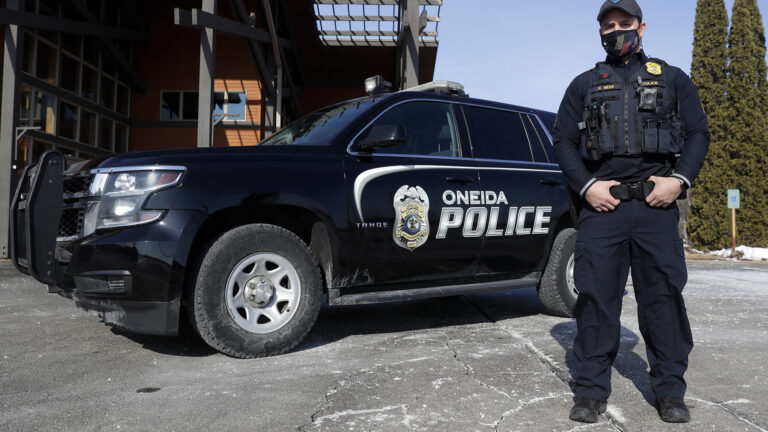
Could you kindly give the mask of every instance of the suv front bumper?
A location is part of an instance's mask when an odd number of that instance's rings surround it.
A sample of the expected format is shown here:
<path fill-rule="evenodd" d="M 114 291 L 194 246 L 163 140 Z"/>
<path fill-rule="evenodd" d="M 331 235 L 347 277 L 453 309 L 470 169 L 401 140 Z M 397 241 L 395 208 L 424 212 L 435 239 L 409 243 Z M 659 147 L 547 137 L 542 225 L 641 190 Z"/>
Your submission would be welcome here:
<path fill-rule="evenodd" d="M 14 264 L 21 272 L 29 274 L 48 287 L 49 291 L 73 299 L 77 307 L 98 314 L 107 324 L 137 333 L 163 335 L 175 335 L 178 331 L 180 306 L 185 270 L 195 232 L 205 218 L 204 212 L 189 210 L 168 210 L 162 219 L 154 223 L 96 233 L 87 237 L 64 239 L 58 236 L 64 203 L 62 188 L 64 159 L 58 152 L 46 152 L 39 163 L 26 169 L 13 200 L 11 216 L 12 227 L 11 254 Z"/>

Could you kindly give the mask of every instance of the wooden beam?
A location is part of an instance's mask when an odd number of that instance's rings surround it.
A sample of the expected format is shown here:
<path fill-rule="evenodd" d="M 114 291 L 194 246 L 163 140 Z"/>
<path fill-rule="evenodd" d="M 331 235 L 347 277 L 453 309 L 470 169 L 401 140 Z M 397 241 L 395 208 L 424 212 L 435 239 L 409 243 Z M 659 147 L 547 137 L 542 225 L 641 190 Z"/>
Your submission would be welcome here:
<path fill-rule="evenodd" d="M 399 0 L 314 0 L 315 4 L 345 5 L 351 4 L 354 5 L 399 5 Z M 419 5 L 436 6 L 443 6 L 443 0 L 419 0 Z"/>
<path fill-rule="evenodd" d="M 281 54 L 281 48 L 277 42 L 277 34 L 275 29 L 273 16 L 269 2 L 269 0 L 262 0 L 262 4 L 265 12 L 265 19 L 270 36 L 274 58 L 274 62 L 276 66 L 276 77 L 275 88 L 276 92 L 274 116 L 274 124 L 276 130 L 281 128 L 282 124 L 282 108 L 283 86 L 282 82 L 283 76 L 283 60 Z"/>
<path fill-rule="evenodd" d="M 256 69 L 266 94 L 267 99 L 275 97 L 275 89 L 271 82 L 264 57 L 258 43 L 255 39 L 247 38 L 246 41 L 248 45 L 251 56 L 256 65 Z M 234 16 L 244 23 L 248 18 L 248 14 L 243 3 L 243 0 L 229 0 Z"/>
<path fill-rule="evenodd" d="M 30 86 L 41 90 L 46 93 L 56 96 L 60 101 L 64 101 L 72 104 L 81 106 L 104 117 L 129 125 L 130 118 L 107 108 L 96 102 L 90 100 L 78 95 L 62 89 L 46 81 L 33 76 L 25 72 L 21 72 L 18 77 L 21 83 L 26 84 Z"/>
<path fill-rule="evenodd" d="M 262 42 L 271 43 L 269 32 L 259 28 L 252 27 L 247 24 L 194 8 L 189 11 L 183 10 L 178 8 L 174 8 L 174 24 L 195 28 L 210 28 L 222 34 L 232 36 L 253 39 Z M 286 48 L 292 48 L 292 43 L 287 39 L 278 36 L 277 43 Z"/>
<path fill-rule="evenodd" d="M 398 17 L 386 15 L 385 16 L 375 15 L 358 15 L 354 16 L 344 15 L 317 15 L 317 19 L 321 21 L 341 21 L 372 22 L 387 21 L 389 22 L 398 21 Z M 429 16 L 425 18 L 429 22 L 440 22 L 440 18 L 435 16 Z"/>
<path fill-rule="evenodd" d="M 365 38 L 337 37 L 327 37 L 325 38 L 321 38 L 321 43 L 326 46 L 333 47 L 396 47 L 400 46 L 397 40 L 393 39 Z M 423 40 L 419 39 L 415 45 L 419 47 L 434 48 L 438 47 L 439 43 L 437 40 L 433 40 L 427 39 Z"/>
<path fill-rule="evenodd" d="M 210 27 L 202 27 L 201 32 L 199 74 L 198 109 L 197 147 L 213 147 L 213 103 L 215 71 L 215 43 L 216 33 L 214 29 Z M 202 0 L 202 6 L 206 13 L 215 14 L 217 9 L 217 0 Z"/>
<path fill-rule="evenodd" d="M 11 197 L 13 190 L 12 166 L 14 153 L 16 149 L 16 127 L 19 115 L 19 97 L 20 93 L 19 76 L 23 53 L 23 32 L 18 25 L 10 24 L 5 27 L 2 75 L 2 98 L 0 116 L 0 165 L 0 258 L 8 258 L 10 253 L 10 237 L 9 216 Z M 23 10 L 23 0 L 6 0 L 6 9 L 14 11 Z"/>
<path fill-rule="evenodd" d="M 91 23 L 63 18 L 17 11 L 9 9 L 0 9 L 0 24 L 13 24 L 26 28 L 41 29 L 50 31 L 100 37 L 146 43 L 151 41 L 151 35 L 146 32 L 125 29 L 116 27 L 106 26 L 96 23 Z"/>

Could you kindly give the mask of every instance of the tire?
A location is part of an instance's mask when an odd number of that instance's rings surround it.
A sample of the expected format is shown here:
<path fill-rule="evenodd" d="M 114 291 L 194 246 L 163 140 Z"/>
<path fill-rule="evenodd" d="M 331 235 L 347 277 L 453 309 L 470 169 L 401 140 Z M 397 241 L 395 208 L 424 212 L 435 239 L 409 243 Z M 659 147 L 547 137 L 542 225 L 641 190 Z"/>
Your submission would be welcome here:
<path fill-rule="evenodd" d="M 559 233 L 555 239 L 544 274 L 538 287 L 538 295 L 541 302 L 550 314 L 566 317 L 573 317 L 578 293 L 573 282 L 574 253 L 576 240 L 576 229 L 568 228 Z"/>
<path fill-rule="evenodd" d="M 322 297 L 321 277 L 317 261 L 305 243 L 291 232 L 277 226 L 262 224 L 252 224 L 238 227 L 226 232 L 213 241 L 203 253 L 193 284 L 190 319 L 201 337 L 208 345 L 228 356 L 239 358 L 263 357 L 281 354 L 296 346 L 312 328 L 320 308 Z"/>

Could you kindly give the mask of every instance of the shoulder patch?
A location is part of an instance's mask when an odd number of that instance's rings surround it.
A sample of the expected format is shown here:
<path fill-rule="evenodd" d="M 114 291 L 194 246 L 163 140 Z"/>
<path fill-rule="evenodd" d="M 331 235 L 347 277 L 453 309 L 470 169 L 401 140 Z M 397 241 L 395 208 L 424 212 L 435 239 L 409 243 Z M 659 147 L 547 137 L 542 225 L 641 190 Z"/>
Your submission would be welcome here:
<path fill-rule="evenodd" d="M 662 74 L 662 68 L 660 64 L 653 62 L 647 62 L 646 65 L 646 69 L 649 74 L 657 76 Z"/>

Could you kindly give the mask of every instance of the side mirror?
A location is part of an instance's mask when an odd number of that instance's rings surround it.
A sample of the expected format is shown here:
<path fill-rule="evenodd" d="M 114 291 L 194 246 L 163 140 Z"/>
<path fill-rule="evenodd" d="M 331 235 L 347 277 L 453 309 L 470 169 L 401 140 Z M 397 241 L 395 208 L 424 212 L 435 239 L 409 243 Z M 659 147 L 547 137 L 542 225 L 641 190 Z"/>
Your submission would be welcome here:
<path fill-rule="evenodd" d="M 379 148 L 392 147 L 406 143 L 406 133 L 404 125 L 390 124 L 385 125 L 380 125 L 372 127 L 367 137 L 357 143 L 359 152 L 372 153 L 375 148 Z"/>

